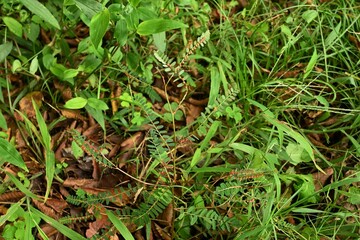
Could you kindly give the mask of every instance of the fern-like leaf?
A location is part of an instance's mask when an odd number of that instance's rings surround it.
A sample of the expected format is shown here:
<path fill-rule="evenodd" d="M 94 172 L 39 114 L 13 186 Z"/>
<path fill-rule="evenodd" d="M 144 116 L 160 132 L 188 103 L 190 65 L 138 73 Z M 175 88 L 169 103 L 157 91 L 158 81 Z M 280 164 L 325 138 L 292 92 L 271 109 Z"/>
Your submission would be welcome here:
<path fill-rule="evenodd" d="M 148 192 L 144 192 L 144 196 L 145 202 L 140 204 L 140 205 L 137 209 L 133 210 L 132 214 L 131 214 L 134 219 L 135 224 L 138 226 L 143 226 L 145 225 L 155 218 L 164 211 L 165 208 L 169 205 L 173 198 L 172 192 L 168 189 L 162 188 L 157 188 L 159 189 L 155 189 L 152 193 Z"/>

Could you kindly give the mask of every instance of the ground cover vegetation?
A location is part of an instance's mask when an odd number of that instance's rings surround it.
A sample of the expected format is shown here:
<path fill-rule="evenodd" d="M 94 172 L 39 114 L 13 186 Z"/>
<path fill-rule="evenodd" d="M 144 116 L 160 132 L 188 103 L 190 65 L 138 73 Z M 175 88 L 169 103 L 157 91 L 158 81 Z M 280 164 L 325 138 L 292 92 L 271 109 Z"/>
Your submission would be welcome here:
<path fill-rule="evenodd" d="M 156 0 L 0 0 L 1 19 L 0 24 L 0 129 L 0 230 L 2 239 L 319 239 L 357 239 L 360 233 L 359 211 L 360 197 L 360 88 L 360 6 L 357 0 L 318 0 L 294 1 Z"/>

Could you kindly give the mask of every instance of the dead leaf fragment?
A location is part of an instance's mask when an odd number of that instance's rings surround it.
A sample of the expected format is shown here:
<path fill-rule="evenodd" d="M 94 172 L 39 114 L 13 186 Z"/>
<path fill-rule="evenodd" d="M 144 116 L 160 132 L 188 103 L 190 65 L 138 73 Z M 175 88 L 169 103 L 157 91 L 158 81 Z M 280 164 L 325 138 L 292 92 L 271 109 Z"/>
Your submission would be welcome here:
<path fill-rule="evenodd" d="M 329 178 L 330 177 L 331 177 L 333 173 L 333 169 L 331 168 L 326 168 L 328 169 L 324 169 L 325 174 L 321 172 L 317 172 L 312 174 L 314 182 L 315 188 L 316 192 L 317 191 L 323 188 Z"/>
<path fill-rule="evenodd" d="M 25 114 L 30 118 L 36 117 L 35 116 L 35 110 L 33 107 L 32 99 L 36 103 L 38 107 L 41 107 L 43 96 L 42 92 L 38 91 L 34 91 L 34 92 L 29 93 L 22 98 L 19 103 L 20 111 Z"/>

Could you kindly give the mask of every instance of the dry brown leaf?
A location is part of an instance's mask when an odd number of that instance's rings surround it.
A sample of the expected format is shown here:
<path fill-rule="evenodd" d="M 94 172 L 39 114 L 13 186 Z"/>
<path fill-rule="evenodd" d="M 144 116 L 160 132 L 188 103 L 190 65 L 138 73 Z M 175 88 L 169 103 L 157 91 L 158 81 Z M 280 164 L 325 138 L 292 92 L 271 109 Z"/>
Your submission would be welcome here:
<path fill-rule="evenodd" d="M 81 114 L 79 110 L 63 109 L 62 109 L 60 110 L 62 115 L 66 118 L 71 119 L 78 119 L 84 121 L 87 119 L 83 116 Z"/>
<path fill-rule="evenodd" d="M 172 203 L 170 203 L 158 217 L 159 223 L 160 224 L 163 226 L 171 227 L 169 226 L 171 226 L 173 222 L 174 212 L 174 207 Z"/>
<path fill-rule="evenodd" d="M 153 224 L 155 227 L 154 235 L 158 238 L 156 239 L 166 240 L 170 240 L 172 239 L 169 233 L 162 228 L 157 224 L 153 222 Z"/>
<path fill-rule="evenodd" d="M 280 71 L 275 74 L 276 77 L 281 78 L 293 78 L 297 77 L 302 70 L 293 70 L 289 71 Z"/>
<path fill-rule="evenodd" d="M 336 116 L 332 117 L 331 117 L 324 121 L 320 123 L 320 125 L 325 126 L 330 126 L 336 123 L 337 121 L 338 123 L 339 118 Z"/>
<path fill-rule="evenodd" d="M 186 124 L 188 125 L 195 121 L 200 115 L 201 113 L 204 109 L 203 107 L 194 105 L 190 103 L 185 102 L 186 118 Z"/>
<path fill-rule="evenodd" d="M 16 141 L 16 147 L 19 148 L 17 149 L 22 148 L 27 146 L 26 142 L 23 137 L 19 129 L 16 129 L 16 133 L 15 137 Z M 24 137 L 28 137 L 26 136 L 27 134 L 27 132 L 25 131 L 23 131 L 24 136 L 25 135 Z"/>
<path fill-rule="evenodd" d="M 165 91 L 157 87 L 153 86 L 152 87 L 160 96 L 162 98 L 165 100 L 170 100 L 168 101 L 173 102 L 180 103 L 180 102 L 179 98 L 172 96 L 171 96 L 167 94 L 166 93 Z"/>
<path fill-rule="evenodd" d="M 55 219 L 59 219 L 59 218 L 61 215 L 55 212 L 55 210 L 49 207 L 44 203 L 34 199 L 32 199 L 32 201 L 37 208 L 43 213 L 48 216 L 50 216 L 50 217 Z"/>
<path fill-rule="evenodd" d="M 41 228 L 43 232 L 44 232 L 47 237 L 52 239 L 51 237 L 58 233 L 58 230 L 49 224 L 48 223 L 44 223 L 46 224 L 41 225 Z M 37 235 L 38 239 L 43 239 L 39 233 Z"/>
<path fill-rule="evenodd" d="M 109 193 L 109 200 L 116 205 L 121 207 L 131 202 L 130 198 L 129 197 L 125 192 L 121 192 L 121 189 L 102 189 L 98 188 L 82 187 L 84 188 L 80 188 L 89 194 L 96 195 L 103 193 Z"/>
<path fill-rule="evenodd" d="M 89 238 L 93 237 L 96 234 L 98 234 L 100 229 L 105 228 L 111 224 L 106 214 L 100 214 L 100 218 L 96 219 L 96 221 L 89 223 L 89 227 L 86 231 L 86 237 Z"/>
<path fill-rule="evenodd" d="M 1 215 L 5 215 L 7 212 L 8 208 L 4 207 L 6 206 L 0 205 L 0 213 Z"/>
<path fill-rule="evenodd" d="M 137 240 L 145 240 L 145 238 L 142 233 L 141 230 L 139 230 L 134 233 L 134 238 Z M 153 240 L 154 239 L 153 236 L 152 231 L 150 231 L 150 235 L 149 240 Z"/>
<path fill-rule="evenodd" d="M 97 123 L 93 124 L 90 123 L 90 127 L 85 130 L 82 134 L 84 137 L 91 139 L 94 139 L 95 135 L 97 137 L 101 130 L 101 126 L 98 124 Z"/>
<path fill-rule="evenodd" d="M 36 117 L 35 116 L 35 110 L 33 107 L 32 99 L 37 105 L 39 108 L 42 104 L 43 96 L 42 92 L 38 91 L 34 91 L 34 92 L 29 93 L 22 98 L 19 102 L 20 111 L 25 114 L 30 118 Z"/>
<path fill-rule="evenodd" d="M 0 197 L 0 202 L 16 202 L 21 199 L 21 198 L 25 196 L 25 194 L 23 192 L 19 191 L 12 191 L 14 192 L 9 192 L 1 194 Z"/>
<path fill-rule="evenodd" d="M 56 211 L 57 213 L 61 214 L 64 210 L 65 209 L 69 207 L 68 203 L 63 199 L 60 199 L 50 198 L 46 201 L 46 205 L 50 207 Z"/>
<path fill-rule="evenodd" d="M 69 178 L 65 180 L 63 184 L 64 187 L 80 188 L 89 187 L 87 188 L 96 187 L 98 186 L 98 181 L 91 179 L 77 179 Z"/>
<path fill-rule="evenodd" d="M 187 156 L 193 156 L 195 147 L 195 142 L 194 144 L 191 140 L 187 139 L 189 138 L 179 139 L 177 146 L 177 150 L 183 154 Z"/>
<path fill-rule="evenodd" d="M 307 136 L 308 138 L 315 146 L 320 147 L 326 148 L 326 147 L 321 141 L 320 137 L 316 134 L 308 134 Z"/>
<path fill-rule="evenodd" d="M 128 138 L 124 141 L 122 142 L 120 146 L 122 147 L 122 151 L 126 151 L 127 150 L 136 148 L 141 142 L 143 139 L 144 134 L 141 132 L 136 132 L 135 134 Z"/>
<path fill-rule="evenodd" d="M 113 84 L 115 85 L 111 87 L 111 96 L 110 94 L 111 100 L 112 113 L 113 115 L 116 114 L 118 111 L 120 100 L 117 98 L 121 96 L 122 91 L 121 87 L 116 84 Z"/>
<path fill-rule="evenodd" d="M 206 106 L 208 102 L 208 98 L 205 98 L 200 100 L 192 98 L 190 98 L 185 101 L 193 105 L 200 106 Z"/>
<path fill-rule="evenodd" d="M 92 176 L 94 180 L 99 181 L 101 177 L 102 173 L 102 171 L 99 164 L 95 159 L 94 157 L 92 160 L 93 171 Z"/>
<path fill-rule="evenodd" d="M 348 37 L 350 42 L 352 42 L 358 49 L 359 51 L 360 49 L 360 41 L 354 36 L 349 34 Z"/>
<path fill-rule="evenodd" d="M 314 182 L 315 188 L 316 192 L 317 191 L 323 188 L 326 183 L 326 182 L 333 174 L 333 170 L 332 168 L 328 168 L 324 170 L 325 174 L 321 172 L 317 172 L 312 174 Z"/>

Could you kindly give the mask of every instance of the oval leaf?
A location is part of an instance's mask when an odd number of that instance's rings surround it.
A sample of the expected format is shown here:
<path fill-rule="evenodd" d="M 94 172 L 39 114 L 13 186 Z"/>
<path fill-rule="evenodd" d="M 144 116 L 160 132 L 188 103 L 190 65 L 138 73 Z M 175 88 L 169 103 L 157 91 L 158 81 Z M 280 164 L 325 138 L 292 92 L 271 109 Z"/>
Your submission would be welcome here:
<path fill-rule="evenodd" d="M 109 108 L 105 102 L 101 100 L 94 98 L 89 98 L 88 101 L 88 105 L 93 108 L 99 110 L 105 110 L 109 109 Z"/>
<path fill-rule="evenodd" d="M 189 26 L 179 21 L 168 19 L 152 19 L 143 22 L 139 24 L 137 31 L 138 34 L 143 35 L 149 35 L 166 31 L 179 28 L 186 28 Z"/>
<path fill-rule="evenodd" d="M 5 60 L 5 58 L 9 55 L 11 51 L 13 46 L 12 42 L 7 42 L 5 43 L 0 45 L 0 63 Z"/>
<path fill-rule="evenodd" d="M 94 16 L 91 20 L 90 27 L 90 38 L 96 49 L 97 48 L 98 48 L 101 41 L 106 32 L 107 28 L 109 24 L 110 18 L 110 14 L 108 9 L 106 8 L 101 12 L 100 12 Z"/>
<path fill-rule="evenodd" d="M 81 97 L 78 97 L 74 98 L 66 102 L 67 103 L 63 106 L 66 108 L 71 109 L 79 109 L 84 108 L 88 101 L 86 101 L 88 100 Z"/>
<path fill-rule="evenodd" d="M 9 143 L 9 142 L 2 138 L 0 138 L 0 164 L 2 164 L 6 162 L 10 163 L 26 171 L 28 171 L 28 170 L 20 154 L 13 145 Z"/>
<path fill-rule="evenodd" d="M 15 19 L 11 17 L 3 17 L 3 20 L 5 24 L 9 29 L 9 30 L 17 36 L 20 37 L 22 37 L 22 25 Z"/>
<path fill-rule="evenodd" d="M 36 0 L 20 0 L 21 3 L 33 13 L 39 17 L 46 22 L 50 24 L 56 28 L 60 30 L 60 26 L 58 22 L 54 16 L 51 13 L 43 4 Z"/>

